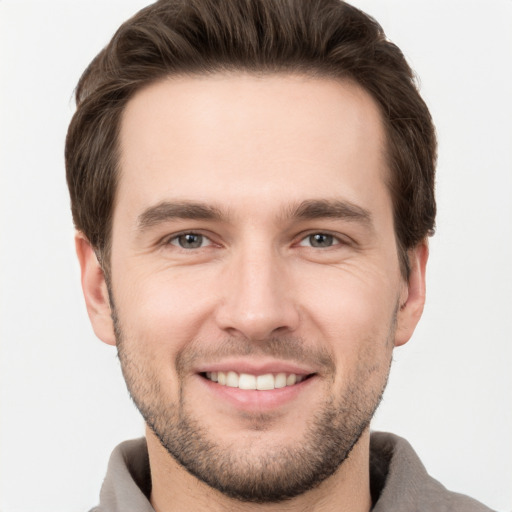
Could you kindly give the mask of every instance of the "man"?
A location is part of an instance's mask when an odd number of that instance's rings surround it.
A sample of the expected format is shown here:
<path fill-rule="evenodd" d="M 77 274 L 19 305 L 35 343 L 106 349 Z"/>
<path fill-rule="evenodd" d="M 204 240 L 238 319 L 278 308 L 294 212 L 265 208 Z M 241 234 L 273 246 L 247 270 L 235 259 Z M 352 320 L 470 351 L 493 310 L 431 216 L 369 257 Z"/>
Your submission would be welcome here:
<path fill-rule="evenodd" d="M 123 444 L 114 451 L 97 510 L 366 510 L 489 510 L 469 498 L 449 492 L 427 474 L 407 442 L 388 434 L 370 434 L 369 425 L 386 385 L 393 349 L 409 341 L 424 307 L 428 236 L 433 232 L 435 215 L 434 184 L 436 141 L 430 114 L 414 86 L 412 72 L 397 47 L 386 40 L 380 27 L 363 13 L 338 0 L 312 1 L 251 0 L 239 1 L 159 1 L 125 23 L 84 73 L 77 90 L 77 110 L 67 135 L 66 162 L 84 294 L 91 322 L 100 340 L 116 345 L 127 386 L 146 423 L 146 439 Z"/>

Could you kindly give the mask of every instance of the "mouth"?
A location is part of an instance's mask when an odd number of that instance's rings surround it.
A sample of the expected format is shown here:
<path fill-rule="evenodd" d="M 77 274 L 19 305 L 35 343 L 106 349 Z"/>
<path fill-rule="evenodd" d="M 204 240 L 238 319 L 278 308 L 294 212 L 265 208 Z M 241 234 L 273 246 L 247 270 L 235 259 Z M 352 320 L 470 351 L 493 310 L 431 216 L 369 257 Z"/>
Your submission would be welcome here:
<path fill-rule="evenodd" d="M 274 411 L 284 411 L 291 407 L 300 403 L 309 404 L 314 394 L 314 390 L 322 383 L 321 370 L 307 364 L 284 360 L 264 359 L 231 358 L 220 361 L 212 361 L 196 368 L 195 374 L 201 384 L 200 398 L 209 401 L 214 409 L 221 407 L 225 413 L 231 410 L 250 414 L 255 413 L 259 414 Z"/>
<path fill-rule="evenodd" d="M 286 373 L 282 372 L 276 373 L 267 373 L 258 375 L 247 373 L 240 373 L 233 371 L 212 371 L 199 374 L 204 378 L 219 385 L 244 390 L 270 391 L 294 386 L 314 376 L 314 374 L 306 374 Z"/>

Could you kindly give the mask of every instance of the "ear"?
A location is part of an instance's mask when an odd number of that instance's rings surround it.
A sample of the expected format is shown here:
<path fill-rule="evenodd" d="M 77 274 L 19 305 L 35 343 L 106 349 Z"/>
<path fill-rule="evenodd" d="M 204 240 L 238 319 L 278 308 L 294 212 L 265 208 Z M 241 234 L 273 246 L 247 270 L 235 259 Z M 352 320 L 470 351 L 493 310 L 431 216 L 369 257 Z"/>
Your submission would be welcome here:
<path fill-rule="evenodd" d="M 115 337 L 110 305 L 104 273 L 99 263 L 95 252 L 90 243 L 82 232 L 77 232 L 75 239 L 75 245 L 77 254 L 81 269 L 81 280 L 82 288 L 90 321 L 96 336 L 104 342 L 111 345 L 115 345 Z"/>
<path fill-rule="evenodd" d="M 427 239 L 426 239 L 412 249 L 408 251 L 408 255 L 410 267 L 410 274 L 408 282 L 404 282 L 403 289 L 400 298 L 400 308 L 397 314 L 397 327 L 395 335 L 395 346 L 400 346 L 406 343 L 411 337 L 417 324 L 421 317 L 423 311 L 425 300 L 425 286 L 426 266 L 429 252 Z"/>

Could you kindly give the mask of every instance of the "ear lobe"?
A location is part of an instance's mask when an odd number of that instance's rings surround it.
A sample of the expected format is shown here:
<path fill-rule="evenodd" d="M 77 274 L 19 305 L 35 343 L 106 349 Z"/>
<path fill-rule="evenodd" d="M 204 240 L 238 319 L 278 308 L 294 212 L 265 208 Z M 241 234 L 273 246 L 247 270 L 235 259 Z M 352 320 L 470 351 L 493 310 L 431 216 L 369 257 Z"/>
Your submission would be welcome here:
<path fill-rule="evenodd" d="M 99 263 L 95 252 L 88 240 L 81 232 L 77 232 L 75 239 L 75 246 L 77 255 L 81 269 L 81 280 L 82 288 L 90 321 L 96 336 L 104 342 L 111 345 L 115 345 L 115 337 L 110 305 L 104 273 Z"/>
<path fill-rule="evenodd" d="M 408 252 L 410 267 L 410 274 L 408 282 L 404 283 L 404 293 L 401 294 L 400 301 L 400 308 L 397 314 L 397 327 L 395 335 L 395 346 L 400 346 L 406 343 L 411 337 L 421 317 L 423 311 L 425 300 L 425 288 L 426 266 L 429 252 L 427 239 L 419 244 Z"/>

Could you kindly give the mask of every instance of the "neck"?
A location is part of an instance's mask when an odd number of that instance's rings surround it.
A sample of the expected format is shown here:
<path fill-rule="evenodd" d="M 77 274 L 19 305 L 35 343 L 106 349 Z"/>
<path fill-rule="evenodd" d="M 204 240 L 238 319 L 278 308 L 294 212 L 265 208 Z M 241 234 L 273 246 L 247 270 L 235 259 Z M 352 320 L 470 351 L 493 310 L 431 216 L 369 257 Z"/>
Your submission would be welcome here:
<path fill-rule="evenodd" d="M 189 473 L 173 459 L 150 430 L 146 428 L 146 433 L 151 471 L 152 484 L 151 503 L 156 512 L 172 512 L 184 510 L 208 510 L 208 512 L 250 512 L 254 511 L 263 512 L 286 511 L 293 512 L 325 512 L 341 510 L 353 512 L 368 512 L 371 508 L 371 502 L 369 476 L 369 429 L 365 431 L 351 452 L 349 456 L 335 473 L 324 481 L 317 487 L 301 495 L 283 502 L 264 504 L 247 503 L 232 499 L 205 484 Z"/>

